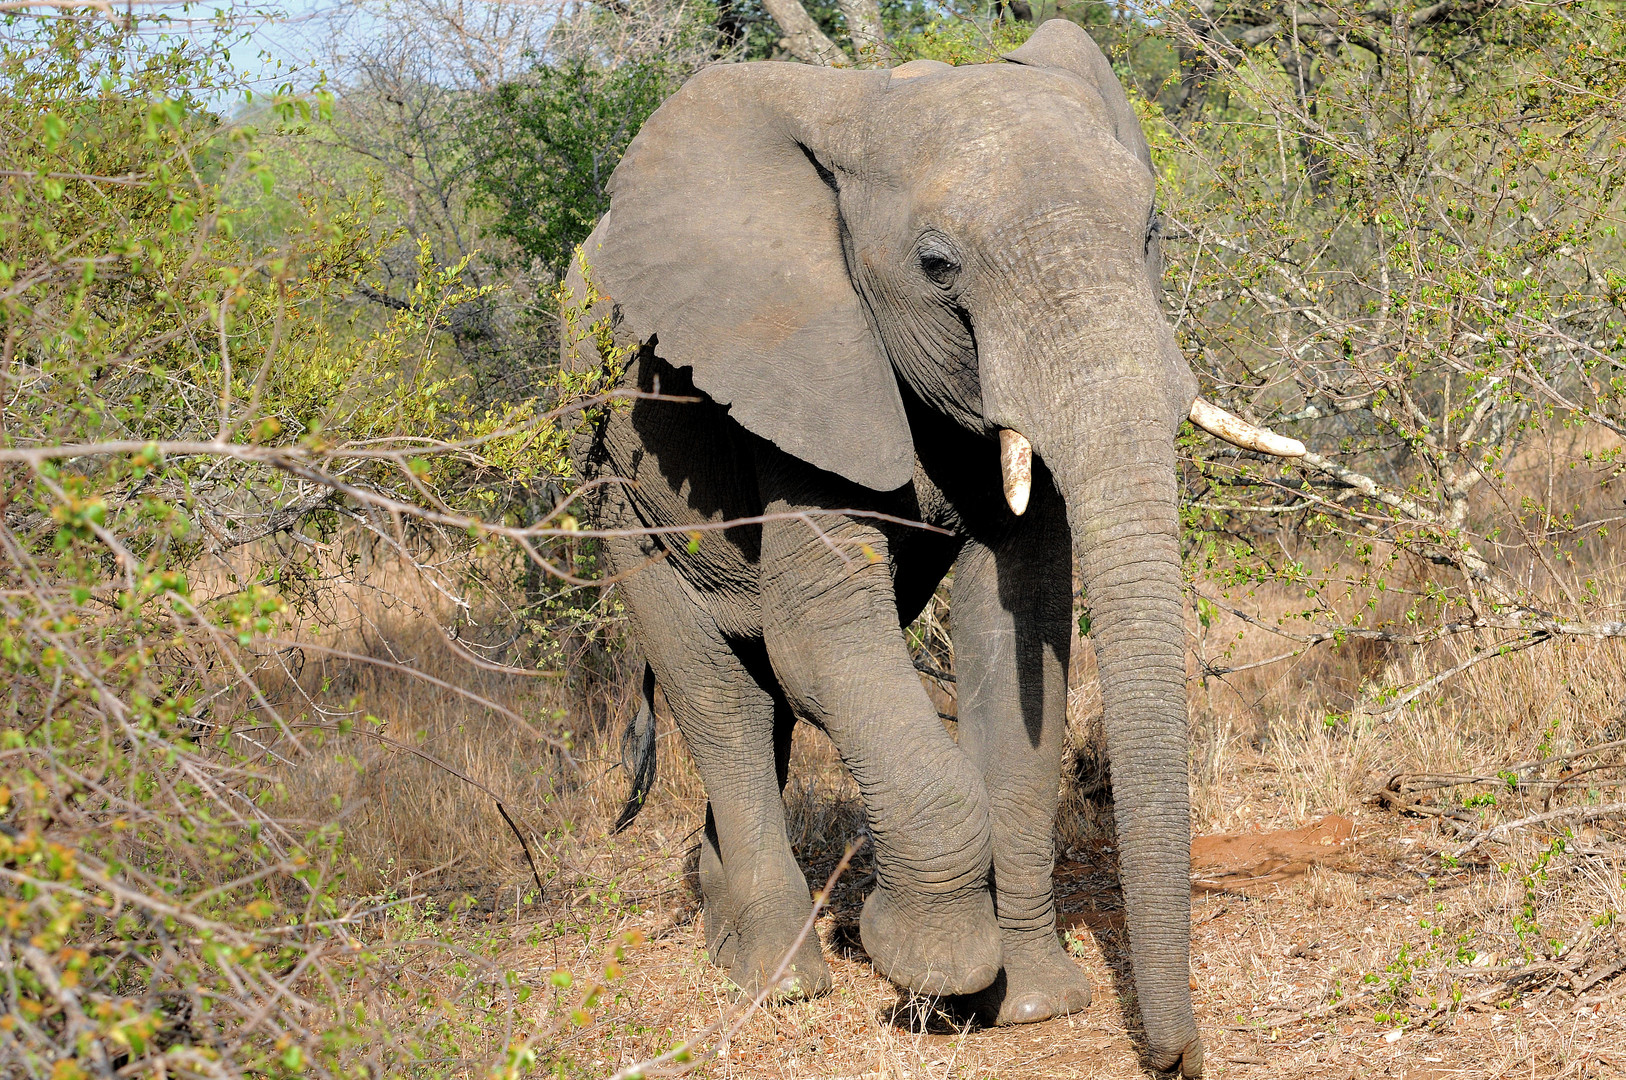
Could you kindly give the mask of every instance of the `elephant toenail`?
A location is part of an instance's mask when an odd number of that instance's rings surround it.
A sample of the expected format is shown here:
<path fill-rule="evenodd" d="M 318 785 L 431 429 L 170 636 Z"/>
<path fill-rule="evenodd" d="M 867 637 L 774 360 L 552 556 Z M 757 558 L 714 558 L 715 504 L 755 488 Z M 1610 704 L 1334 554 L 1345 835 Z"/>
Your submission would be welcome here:
<path fill-rule="evenodd" d="M 1056 1010 L 1045 994 L 1033 993 L 1024 996 L 1012 1004 L 1008 1009 L 1006 1015 L 1006 1022 L 1012 1024 L 1034 1023 L 1049 1019 L 1054 1015 Z"/>

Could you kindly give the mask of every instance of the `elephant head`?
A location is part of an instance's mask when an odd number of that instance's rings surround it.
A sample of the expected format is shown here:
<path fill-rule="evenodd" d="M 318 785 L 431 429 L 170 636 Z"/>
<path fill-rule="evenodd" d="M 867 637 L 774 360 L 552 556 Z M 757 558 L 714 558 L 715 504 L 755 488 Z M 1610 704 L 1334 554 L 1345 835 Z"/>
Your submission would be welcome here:
<path fill-rule="evenodd" d="M 1189 832 L 1185 652 L 1174 441 L 1198 390 L 1160 306 L 1161 269 L 1151 159 L 1137 119 L 1102 53 L 1077 25 L 1053 20 L 1001 63 L 960 68 L 919 60 L 888 72 L 836 70 L 788 64 L 720 65 L 697 75 L 646 124 L 612 179 L 613 206 L 588 260 L 634 336 L 649 341 L 746 428 L 809 463 L 881 492 L 910 483 L 916 460 L 901 389 L 1000 449 L 1011 510 L 1023 512 L 1033 455 L 1047 467 L 1064 499 L 1090 608 L 1113 772 L 1126 915 L 1139 1000 L 1156 1065 L 1201 1061 L 1189 989 Z M 1203 404 L 1199 419 L 1239 440 L 1266 436 Z"/>

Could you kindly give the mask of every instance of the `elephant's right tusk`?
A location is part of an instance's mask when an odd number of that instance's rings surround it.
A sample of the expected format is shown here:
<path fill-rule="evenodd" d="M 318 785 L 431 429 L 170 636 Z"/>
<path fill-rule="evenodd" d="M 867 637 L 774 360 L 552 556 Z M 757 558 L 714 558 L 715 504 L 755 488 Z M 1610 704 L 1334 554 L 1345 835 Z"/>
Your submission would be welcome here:
<path fill-rule="evenodd" d="M 1013 514 L 1020 516 L 1025 512 L 1030 498 L 1032 478 L 1032 447 L 1028 440 L 1020 434 L 1010 429 L 1000 429 L 1000 457 L 1004 495 Z"/>
<path fill-rule="evenodd" d="M 1231 413 L 1199 397 L 1191 405 L 1190 419 L 1194 425 L 1222 440 L 1243 448 L 1270 455 L 1285 457 L 1303 457 L 1308 451 L 1302 442 L 1252 425 Z"/>

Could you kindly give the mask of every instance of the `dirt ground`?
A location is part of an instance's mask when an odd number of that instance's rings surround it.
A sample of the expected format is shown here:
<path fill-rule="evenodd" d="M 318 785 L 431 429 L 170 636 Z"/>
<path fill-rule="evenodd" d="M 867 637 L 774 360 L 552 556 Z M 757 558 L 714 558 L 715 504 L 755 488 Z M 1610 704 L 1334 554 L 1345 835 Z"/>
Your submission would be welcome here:
<path fill-rule="evenodd" d="M 1592 832 L 1547 866 L 1547 882 L 1532 878 L 1518 848 L 1489 848 L 1448 866 L 1453 844 L 1428 820 L 1374 807 L 1321 817 L 1296 830 L 1261 830 L 1199 837 L 1194 844 L 1192 984 L 1207 1053 L 1205 1076 L 1243 1078 L 1444 1077 L 1626 1077 L 1626 948 L 1611 922 L 1626 848 Z M 1058 862 L 1056 884 L 1063 939 L 1096 990 L 1085 1013 L 1017 1029 L 959 1028 L 930 1002 L 907 1002 L 869 967 L 856 933 L 866 865 L 858 859 L 817 927 L 835 977 L 835 992 L 814 1002 L 761 1009 L 727 1038 L 705 1037 L 696 1048 L 716 1053 L 695 1075 L 718 1077 L 1128 1078 L 1145 1076 L 1109 832 Z M 587 934 L 557 935 L 564 913 L 514 927 L 516 939 L 543 925 L 550 933 L 516 945 L 502 961 L 541 980 L 561 967 L 591 979 L 605 941 L 626 930 L 640 930 L 648 941 L 632 951 L 593 1023 L 551 1045 L 563 1075 L 607 1076 L 740 1014 L 725 978 L 706 960 L 691 875 L 680 857 L 663 855 L 636 841 L 621 853 L 607 852 L 602 880 L 649 887 L 642 912 L 588 914 L 593 902 L 577 896 Z M 1551 890 L 1585 890 L 1571 939 L 1556 947 L 1502 926 L 1534 894 Z M 822 810 L 824 823 L 858 823 L 838 786 L 804 792 L 792 820 Z M 803 863 L 815 883 L 834 861 L 829 850 L 809 860 Z M 570 1002 L 567 995 L 537 1004 L 538 1025 Z M 669 850 L 669 836 L 645 838 Z"/>
<path fill-rule="evenodd" d="M 1356 648 L 1314 652 L 1220 680 L 1192 677 L 1193 989 L 1210 1078 L 1626 1077 L 1626 948 L 1617 919 L 1626 908 L 1626 829 L 1620 813 L 1600 813 L 1626 784 L 1626 645 L 1580 642 L 1472 668 L 1445 695 L 1386 717 L 1361 719 L 1327 708 L 1328 689 L 1416 678 L 1407 661 Z M 391 650 L 446 680 L 481 678 L 478 689 L 530 716 L 551 716 L 582 731 L 579 772 L 559 775 L 506 723 L 381 669 L 306 672 L 315 696 L 360 697 L 399 734 L 454 763 L 460 774 L 366 742 L 338 740 L 287 779 L 291 798 L 344 806 L 347 846 L 380 896 L 417 897 L 383 933 L 407 938 L 425 912 L 530 992 L 513 1035 L 535 1049 L 539 1072 L 563 1078 L 611 1077 L 694 1038 L 693 1075 L 720 1078 L 1135 1078 L 1148 1076 L 1127 964 L 1106 771 L 1098 756 L 1100 713 L 1087 653 L 1076 659 L 1056 882 L 1063 939 L 1096 990 L 1087 1012 L 1028 1027 L 992 1030 L 961 1025 L 928 1002 L 905 1001 L 866 962 L 856 925 L 871 866 L 860 850 L 817 924 L 836 989 L 814 1001 L 746 1012 L 704 952 L 693 866 L 705 794 L 670 719 L 661 719 L 658 783 L 632 829 L 609 832 L 625 792 L 616 721 L 631 707 L 630 679 L 565 686 L 480 672 L 378 618 Z M 825 737 L 799 727 L 786 796 L 788 835 L 813 887 L 825 881 L 849 841 L 865 834 L 861 803 Z M 538 900 L 510 830 L 464 775 L 507 797 L 525 821 L 564 823 L 533 832 L 546 888 Z M 1222 621 L 1195 634 L 1200 662 L 1208 633 L 1238 661 L 1278 648 Z M 597 1002 L 572 1018 L 614 944 L 637 934 Z M 1549 806 L 1584 812 L 1572 820 L 1522 826 L 1492 840 L 1486 830 L 1544 812 Z M 939 710 L 953 712 L 953 691 L 940 686 Z"/>

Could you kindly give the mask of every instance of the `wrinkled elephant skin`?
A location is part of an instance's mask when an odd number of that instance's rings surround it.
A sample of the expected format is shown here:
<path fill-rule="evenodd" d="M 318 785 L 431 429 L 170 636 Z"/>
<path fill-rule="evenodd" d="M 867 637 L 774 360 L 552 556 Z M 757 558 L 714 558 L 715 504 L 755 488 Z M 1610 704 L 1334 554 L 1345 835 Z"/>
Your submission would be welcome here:
<path fill-rule="evenodd" d="M 604 317 L 631 352 L 623 384 L 651 395 L 609 410 L 573 448 L 589 488 L 581 498 L 621 584 L 636 639 L 678 722 L 710 797 L 699 867 L 711 956 L 747 991 L 774 976 L 810 911 L 809 887 L 787 844 L 782 793 L 793 723 L 804 719 L 827 732 L 861 791 L 874 844 L 875 883 L 862 912 L 861 939 L 876 969 L 901 987 L 947 995 L 976 994 L 1002 1022 L 1038 1021 L 1087 1006 L 1090 987 L 1057 942 L 1051 879 L 1076 559 L 1087 592 L 1113 770 L 1126 924 L 1152 1065 L 1198 1074 L 1202 1056 L 1189 993 L 1189 847 L 1184 650 L 1174 439 L 1197 390 L 1161 310 L 1153 172 L 1138 122 L 1103 55 L 1079 27 L 1053 21 L 1001 63 L 954 68 L 921 60 L 889 73 L 766 63 L 712 66 L 692 79 L 646 123 L 613 177 L 611 207 L 583 248 L 587 274 L 603 298 L 593 312 L 568 311 L 566 363 L 578 370 L 603 364 L 589 326 Z M 918 678 L 902 633 L 950 569 L 959 741 L 947 734 Z M 831 985 L 816 939 L 802 942 L 771 989 L 781 998 L 816 994 Z M 585 296 L 580 266 L 568 286 Z"/>

